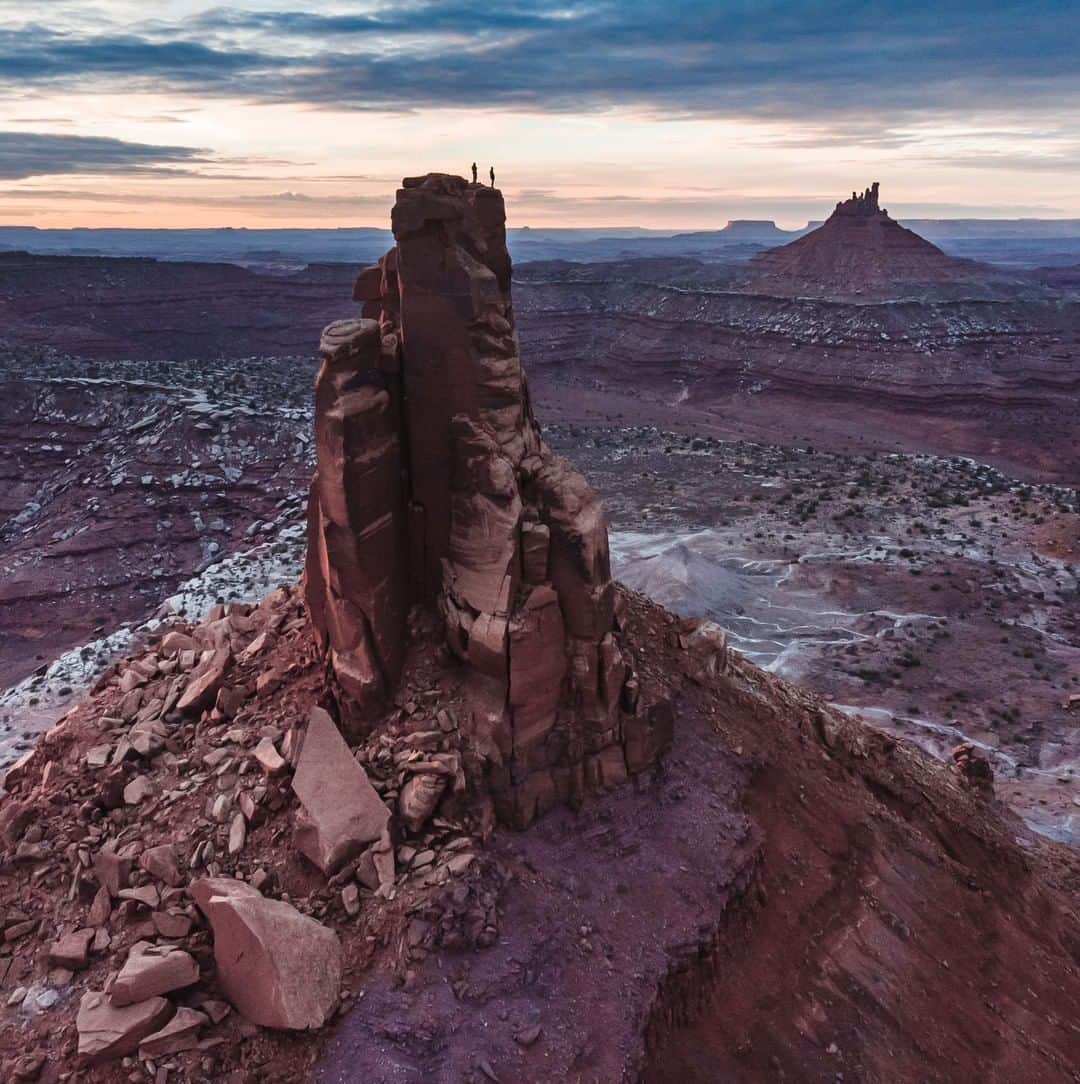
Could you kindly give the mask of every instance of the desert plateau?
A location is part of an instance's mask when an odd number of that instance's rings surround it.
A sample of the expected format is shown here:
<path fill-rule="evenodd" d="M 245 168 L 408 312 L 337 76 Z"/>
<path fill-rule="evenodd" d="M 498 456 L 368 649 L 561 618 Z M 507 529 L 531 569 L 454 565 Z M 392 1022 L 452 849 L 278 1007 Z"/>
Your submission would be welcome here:
<path fill-rule="evenodd" d="M 0 1017 L 0 1079 L 43 1084 L 1000 1084 L 1080 1082 L 1080 273 L 1074 13 L 1052 4 L 879 12 L 833 5 L 618 5 L 324 4 L 305 11 L 263 1 L 165 3 L 153 15 L 125 0 L 77 0 L 35 15 L 0 4 Z"/>

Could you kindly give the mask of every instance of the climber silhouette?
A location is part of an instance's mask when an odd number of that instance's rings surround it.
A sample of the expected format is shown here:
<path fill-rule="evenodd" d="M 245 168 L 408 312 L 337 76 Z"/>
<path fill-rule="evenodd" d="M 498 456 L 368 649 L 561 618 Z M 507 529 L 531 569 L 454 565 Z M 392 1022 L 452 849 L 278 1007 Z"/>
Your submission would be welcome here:
<path fill-rule="evenodd" d="M 472 181 L 475 185 L 478 179 L 477 170 L 477 165 L 474 161 L 471 168 L 472 172 Z"/>
<path fill-rule="evenodd" d="M 495 184 L 495 172 L 493 166 L 489 169 L 491 187 L 494 188 Z"/>

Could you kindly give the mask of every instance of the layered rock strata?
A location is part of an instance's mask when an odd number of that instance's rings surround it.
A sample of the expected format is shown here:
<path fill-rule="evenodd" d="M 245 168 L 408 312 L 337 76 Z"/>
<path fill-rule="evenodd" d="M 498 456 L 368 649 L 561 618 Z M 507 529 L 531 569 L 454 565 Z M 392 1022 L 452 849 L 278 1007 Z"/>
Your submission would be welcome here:
<path fill-rule="evenodd" d="M 360 319 L 333 323 L 323 333 L 316 391 L 317 469 L 311 492 L 306 595 L 316 634 L 330 664 L 343 725 L 361 730 L 383 710 L 401 672 L 410 605 L 436 608 L 445 622 L 447 644 L 469 672 L 470 719 L 466 726 L 502 818 L 522 826 L 558 801 L 575 801 L 589 788 L 615 785 L 652 764 L 670 739 L 671 716 L 667 706 L 639 704 L 637 682 L 618 642 L 605 517 L 598 499 L 576 468 L 546 448 L 532 412 L 514 324 L 501 192 L 443 174 L 404 180 L 392 216 L 396 247 L 358 277 L 353 297 L 363 305 Z"/>

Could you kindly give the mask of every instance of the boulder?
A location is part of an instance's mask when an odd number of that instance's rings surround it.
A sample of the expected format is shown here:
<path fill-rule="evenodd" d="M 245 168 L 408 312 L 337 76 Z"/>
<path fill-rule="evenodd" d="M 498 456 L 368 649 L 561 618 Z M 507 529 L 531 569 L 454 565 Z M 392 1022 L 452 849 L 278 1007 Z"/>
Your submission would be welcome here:
<path fill-rule="evenodd" d="M 282 901 L 264 898 L 257 890 L 243 882 L 227 878 L 210 878 L 194 882 L 189 891 L 211 926 L 218 977 L 227 999 L 249 1020 L 261 1026 L 283 1029 L 319 1028 L 327 1021 L 337 1004 L 341 977 L 341 947 L 336 933 Z"/>
<path fill-rule="evenodd" d="M 213 653 L 210 659 L 195 671 L 176 704 L 176 710 L 182 713 L 195 714 L 213 706 L 227 671 L 232 662 L 232 656 L 229 648 L 221 648 Z"/>
<path fill-rule="evenodd" d="M 155 718 L 152 718 L 136 722 L 128 733 L 127 740 L 132 750 L 140 757 L 153 757 L 163 749 L 168 736 L 168 730 L 160 720 Z"/>
<path fill-rule="evenodd" d="M 705 618 L 685 620 L 679 644 L 684 648 L 688 675 L 699 684 L 708 685 L 727 672 L 729 665 L 729 651 L 725 632 L 719 625 Z"/>
<path fill-rule="evenodd" d="M 151 916 L 151 920 L 156 931 L 160 936 L 168 938 L 184 938 L 191 932 L 192 921 L 187 915 L 170 912 L 156 911 Z"/>
<path fill-rule="evenodd" d="M 139 1056 L 145 1058 L 158 1058 L 194 1049 L 198 1046 L 198 1031 L 210 1021 L 204 1013 L 187 1007 L 179 1007 L 174 1016 L 164 1027 L 143 1039 L 139 1045 Z"/>
<path fill-rule="evenodd" d="M 151 909 L 157 907 L 160 901 L 160 893 L 157 887 L 151 883 L 131 888 L 121 889 L 118 895 L 118 899 L 131 901 L 140 906 Z"/>
<path fill-rule="evenodd" d="M 94 896 L 87 917 L 88 924 L 93 927 L 104 926 L 108 921 L 112 911 L 110 894 L 108 888 L 102 883 Z"/>
<path fill-rule="evenodd" d="M 270 737 L 263 737 L 252 751 L 252 755 L 267 775 L 278 775 L 286 769 L 287 764 L 278 751 L 276 746 Z"/>
<path fill-rule="evenodd" d="M 104 992 L 87 991 L 81 999 L 76 1018 L 79 1057 L 91 1065 L 134 1053 L 142 1039 L 162 1028 L 172 1014 L 172 1006 L 165 998 L 153 997 L 139 1003 L 120 1007 L 112 1004 Z"/>
<path fill-rule="evenodd" d="M 130 858 L 122 857 L 110 846 L 103 846 L 95 855 L 93 861 L 94 870 L 101 885 L 106 888 L 111 897 L 116 897 L 121 889 L 127 886 L 130 875 L 132 862 Z"/>
<path fill-rule="evenodd" d="M 66 968 L 72 971 L 82 970 L 87 966 L 90 946 L 94 936 L 94 931 L 91 927 L 67 933 L 51 946 L 48 951 L 48 961 L 51 965 Z"/>
<path fill-rule="evenodd" d="M 128 805 L 136 805 L 157 793 L 157 788 L 153 781 L 146 775 L 138 775 L 125 785 L 123 792 L 124 803 Z"/>
<path fill-rule="evenodd" d="M 190 954 L 170 945 L 155 945 L 141 941 L 133 945 L 126 961 L 109 990 L 110 999 L 115 1006 L 129 1005 L 194 984 L 199 980 L 199 966 Z"/>
<path fill-rule="evenodd" d="M 172 630 L 163 637 L 159 647 L 161 654 L 166 657 L 172 656 L 188 650 L 195 650 L 196 646 L 195 641 L 189 636 L 176 630 Z"/>
<path fill-rule="evenodd" d="M 413 775 L 403 786 L 399 799 L 399 811 L 403 820 L 412 833 L 418 832 L 434 812 L 445 789 L 447 780 L 445 776 L 428 773 Z"/>
<path fill-rule="evenodd" d="M 331 874 L 381 836 L 390 816 L 390 812 L 370 782 L 363 768 L 356 760 L 333 720 L 325 710 L 315 707 L 310 714 L 306 732 L 298 754 L 292 785 L 303 807 L 295 835 L 297 848 L 327 875 Z"/>
<path fill-rule="evenodd" d="M 180 872 L 177 860 L 176 850 L 173 844 L 164 844 L 146 849 L 139 857 L 139 866 L 156 879 L 171 887 L 177 887 L 183 883 L 183 877 Z"/>

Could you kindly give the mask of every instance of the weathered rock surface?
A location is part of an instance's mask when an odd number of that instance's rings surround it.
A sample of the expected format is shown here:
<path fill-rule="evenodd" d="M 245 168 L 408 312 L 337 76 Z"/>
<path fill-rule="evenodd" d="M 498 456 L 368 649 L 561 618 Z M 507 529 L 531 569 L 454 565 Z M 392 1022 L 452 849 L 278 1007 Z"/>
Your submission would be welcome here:
<path fill-rule="evenodd" d="M 131 949 L 124 965 L 109 990 L 109 995 L 113 1004 L 119 1007 L 136 1003 L 192 985 L 199 981 L 199 966 L 190 954 L 173 946 L 152 944 L 148 942 L 137 942 Z"/>
<path fill-rule="evenodd" d="M 344 863 L 382 836 L 389 820 L 389 811 L 371 784 L 363 767 L 357 763 L 335 724 L 325 710 L 315 707 L 311 712 L 291 785 L 304 807 L 298 820 L 294 840 L 298 849 L 325 873 L 332 874 Z"/>
<path fill-rule="evenodd" d="M 438 607 L 445 621 L 448 646 L 472 674 L 468 735 L 482 757 L 498 813 L 522 827 L 558 801 L 577 800 L 586 789 L 615 785 L 627 778 L 625 726 L 635 731 L 635 749 L 661 753 L 664 740 L 640 740 L 652 725 L 646 709 L 621 694 L 632 673 L 617 643 L 605 521 L 600 502 L 578 471 L 544 445 L 532 413 L 514 325 L 502 195 L 496 190 L 439 173 L 403 181 L 392 216 L 397 247 L 360 275 L 355 293 L 365 318 L 332 324 L 323 334 L 316 398 L 317 467 L 310 504 L 306 594 L 312 618 L 338 686 L 340 716 L 346 729 L 362 729 L 393 692 L 400 669 L 410 601 Z M 405 802 L 420 797 L 416 782 Z"/>
<path fill-rule="evenodd" d="M 118 1058 L 134 1052 L 143 1038 L 160 1029 L 172 1015 L 173 1008 L 165 998 L 154 997 L 136 1004 L 120 1007 L 112 1004 L 105 993 L 89 991 L 82 996 L 76 1020 L 79 1056 L 92 1063 Z"/>
<path fill-rule="evenodd" d="M 214 954 L 222 987 L 232 1004 L 248 1019 L 263 1026 L 282 1029 L 320 1028 L 336 1007 L 341 979 L 341 947 L 336 933 L 282 901 L 267 899 L 246 883 L 228 878 L 208 878 L 192 883 L 191 894 L 211 925 L 214 937 Z"/>
<path fill-rule="evenodd" d="M 170 1021 L 161 1029 L 143 1039 L 139 1045 L 140 1057 L 151 1058 L 161 1057 L 195 1048 L 198 1043 L 198 1031 L 209 1022 L 209 1018 L 203 1013 L 181 1005 Z"/>
<path fill-rule="evenodd" d="M 308 555 L 308 603 L 314 623 L 327 644 L 335 674 L 346 694 L 364 713 L 380 706 L 400 674 L 406 614 L 409 600 L 404 493 L 401 485 L 402 453 L 398 433 L 398 402 L 390 393 L 392 375 L 383 371 L 380 329 L 374 321 L 359 320 L 334 323 L 324 331 L 320 348 L 324 361 L 316 382 L 316 433 L 318 465 L 309 500 Z"/>

